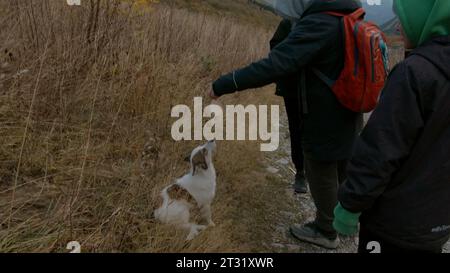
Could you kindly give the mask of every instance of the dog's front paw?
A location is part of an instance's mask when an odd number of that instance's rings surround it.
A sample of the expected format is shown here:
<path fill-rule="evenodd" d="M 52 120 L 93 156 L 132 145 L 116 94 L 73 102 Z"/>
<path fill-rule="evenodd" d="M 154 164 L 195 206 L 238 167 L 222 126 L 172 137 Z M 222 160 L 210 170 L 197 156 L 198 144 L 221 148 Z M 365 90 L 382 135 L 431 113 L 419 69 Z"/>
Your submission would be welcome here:
<path fill-rule="evenodd" d="M 194 232 L 190 232 L 186 239 L 186 241 L 192 241 L 198 234 L 198 232 L 196 231 Z"/>

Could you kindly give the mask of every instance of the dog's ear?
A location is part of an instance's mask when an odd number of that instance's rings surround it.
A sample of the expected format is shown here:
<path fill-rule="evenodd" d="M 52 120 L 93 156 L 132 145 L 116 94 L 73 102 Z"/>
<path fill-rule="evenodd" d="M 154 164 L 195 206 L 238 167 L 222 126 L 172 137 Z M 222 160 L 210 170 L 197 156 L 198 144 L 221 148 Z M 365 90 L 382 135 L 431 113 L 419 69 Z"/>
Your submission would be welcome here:
<path fill-rule="evenodd" d="M 206 148 L 204 148 L 200 150 L 193 156 L 192 160 L 193 174 L 191 175 L 196 175 L 199 169 L 200 168 L 207 171 L 208 167 L 206 160 L 206 157 L 208 152 Z"/>

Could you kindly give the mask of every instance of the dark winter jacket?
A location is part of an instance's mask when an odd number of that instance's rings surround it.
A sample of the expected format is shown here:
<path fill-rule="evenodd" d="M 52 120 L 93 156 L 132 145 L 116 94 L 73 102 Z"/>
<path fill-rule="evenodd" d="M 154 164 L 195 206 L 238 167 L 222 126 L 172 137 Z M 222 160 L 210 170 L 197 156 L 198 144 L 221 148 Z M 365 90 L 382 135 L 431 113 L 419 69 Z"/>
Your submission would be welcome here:
<path fill-rule="evenodd" d="M 276 95 L 289 98 L 296 99 L 298 89 L 297 88 L 297 80 L 298 74 L 294 74 L 285 77 L 281 79 L 276 82 Z M 272 50 L 287 38 L 291 31 L 293 26 L 291 20 L 287 19 L 283 19 L 280 23 L 273 37 L 270 41 L 270 49 Z"/>
<path fill-rule="evenodd" d="M 407 178 L 397 179 L 399 174 L 404 172 L 403 168 L 415 149 L 433 112 L 437 111 L 441 104 L 450 107 L 450 100 L 444 101 L 444 97 L 450 90 L 450 36 L 438 38 L 417 48 L 409 57 L 392 71 L 382 95 L 381 101 L 356 144 L 355 151 L 348 167 L 348 179 L 339 190 L 339 199 L 343 207 L 352 212 L 362 212 L 361 223 L 367 229 L 388 241 L 404 248 L 435 251 L 440 249 L 449 238 L 450 232 L 450 126 L 443 124 L 442 133 L 437 140 L 427 144 L 427 151 L 421 155 L 421 163 L 406 169 Z M 450 125 L 449 115 L 441 118 Z"/>
<path fill-rule="evenodd" d="M 344 57 L 344 45 L 342 29 L 339 18 L 323 13 L 327 11 L 336 11 L 349 13 L 361 7 L 360 2 L 355 0 L 332 0 L 330 1 L 314 1 L 295 25 L 288 37 L 271 51 L 268 57 L 220 78 L 213 85 L 213 89 L 216 95 L 222 95 L 248 89 L 261 87 L 279 81 L 288 76 L 296 75 L 297 81 L 297 93 L 291 97 L 298 100 L 303 109 L 299 112 L 308 113 L 303 115 L 303 136 L 302 143 L 306 157 L 314 160 L 329 161 L 349 159 L 354 142 L 360 128 L 361 115 L 346 109 L 338 101 L 330 88 L 317 77 L 309 68 L 313 67 L 318 69 L 332 79 L 337 79 L 343 67 Z M 305 71 L 305 81 L 301 81 L 301 70 Z M 306 100 L 302 98 L 299 94 L 305 94 Z M 306 104 L 307 110 L 302 106 Z"/>

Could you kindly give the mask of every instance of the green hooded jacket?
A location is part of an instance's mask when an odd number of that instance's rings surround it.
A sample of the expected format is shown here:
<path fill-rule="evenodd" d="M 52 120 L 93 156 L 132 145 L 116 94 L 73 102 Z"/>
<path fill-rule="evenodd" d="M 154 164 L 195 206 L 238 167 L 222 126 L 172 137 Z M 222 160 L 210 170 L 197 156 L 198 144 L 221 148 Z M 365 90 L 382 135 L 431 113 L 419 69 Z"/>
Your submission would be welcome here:
<path fill-rule="evenodd" d="M 402 25 L 405 33 L 410 41 L 415 47 L 419 46 L 435 37 L 450 35 L 450 0 L 394 0 L 394 9 L 400 19 Z"/>

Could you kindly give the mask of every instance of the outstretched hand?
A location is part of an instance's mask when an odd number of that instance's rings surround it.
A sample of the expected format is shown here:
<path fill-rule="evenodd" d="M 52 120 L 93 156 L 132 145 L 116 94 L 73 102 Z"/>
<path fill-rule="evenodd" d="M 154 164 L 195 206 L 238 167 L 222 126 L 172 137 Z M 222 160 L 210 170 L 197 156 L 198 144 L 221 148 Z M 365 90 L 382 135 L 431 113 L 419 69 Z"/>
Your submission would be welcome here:
<path fill-rule="evenodd" d="M 219 99 L 219 96 L 216 95 L 212 89 L 208 92 L 208 96 L 213 100 L 215 100 Z"/>

